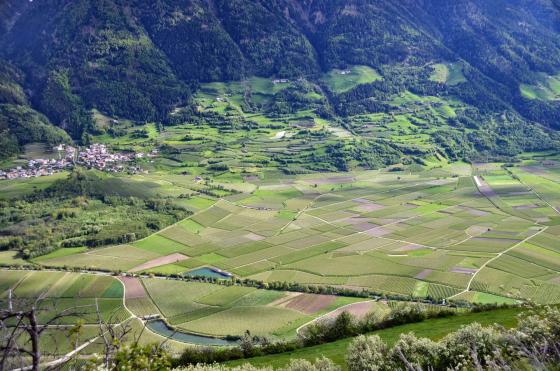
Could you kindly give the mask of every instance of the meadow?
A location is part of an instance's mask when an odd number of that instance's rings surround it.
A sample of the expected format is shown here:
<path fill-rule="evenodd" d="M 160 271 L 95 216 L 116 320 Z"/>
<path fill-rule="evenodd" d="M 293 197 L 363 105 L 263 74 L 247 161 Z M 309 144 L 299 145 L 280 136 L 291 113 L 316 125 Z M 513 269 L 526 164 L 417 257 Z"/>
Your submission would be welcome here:
<path fill-rule="evenodd" d="M 436 82 L 453 86 L 467 81 L 463 73 L 463 66 L 459 63 L 439 63 L 433 65 L 433 72 L 429 79 Z"/>
<path fill-rule="evenodd" d="M 545 73 L 535 73 L 534 83 L 530 84 L 520 84 L 520 90 L 521 94 L 526 98 L 531 99 L 537 99 L 541 100 L 550 101 L 558 100 L 560 97 L 560 77 L 557 75 L 548 75 Z"/>

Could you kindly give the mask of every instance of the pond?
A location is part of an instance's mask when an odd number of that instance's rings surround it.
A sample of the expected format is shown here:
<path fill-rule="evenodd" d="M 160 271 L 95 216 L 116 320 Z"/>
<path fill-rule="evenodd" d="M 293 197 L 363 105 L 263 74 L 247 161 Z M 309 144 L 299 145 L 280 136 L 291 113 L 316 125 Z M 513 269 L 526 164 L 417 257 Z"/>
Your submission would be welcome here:
<path fill-rule="evenodd" d="M 205 267 L 201 268 L 199 268 L 185 273 L 184 275 L 186 276 L 197 277 L 204 277 L 220 279 L 228 279 L 232 277 L 230 273 L 219 270 L 215 268 Z"/>
<path fill-rule="evenodd" d="M 172 339 L 176 341 L 198 345 L 215 346 L 232 346 L 237 345 L 237 341 L 222 339 L 199 335 L 181 332 L 176 331 L 168 327 L 168 326 L 163 320 L 153 320 L 147 322 L 147 327 L 152 331 L 164 337 Z"/>

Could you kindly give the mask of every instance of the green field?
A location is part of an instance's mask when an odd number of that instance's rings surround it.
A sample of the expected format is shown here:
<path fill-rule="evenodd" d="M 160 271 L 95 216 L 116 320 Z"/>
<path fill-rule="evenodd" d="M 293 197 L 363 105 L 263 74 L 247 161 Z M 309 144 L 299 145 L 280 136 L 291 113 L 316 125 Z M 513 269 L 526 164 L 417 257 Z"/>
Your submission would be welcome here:
<path fill-rule="evenodd" d="M 558 100 L 560 97 L 560 76 L 557 75 L 555 76 L 548 75 L 544 73 L 540 73 L 536 75 L 534 83 L 530 84 L 520 84 L 520 90 L 521 94 L 526 98 L 531 99 L 535 99 L 549 101 Z"/>
<path fill-rule="evenodd" d="M 253 334 L 271 336 L 281 338 L 293 338 L 297 327 L 337 308 L 361 300 L 356 298 L 325 298 L 314 295 L 289 293 L 278 291 L 271 291 L 239 286 L 223 286 L 205 283 L 172 281 L 159 279 L 143 279 L 142 281 L 148 296 L 155 306 L 151 306 L 144 300 L 132 299 L 130 309 L 139 316 L 160 312 L 170 324 L 183 331 L 213 336 L 242 335 L 248 330 Z M 294 298 L 299 298 L 304 304 L 289 305 Z M 310 313 L 307 308 L 313 308 Z"/>
<path fill-rule="evenodd" d="M 459 63 L 439 63 L 433 65 L 433 72 L 429 79 L 436 82 L 453 86 L 467 81 L 463 73 L 463 66 Z"/>
<path fill-rule="evenodd" d="M 123 291 L 122 284 L 116 279 L 106 276 L 98 276 L 61 272 L 19 271 L 9 271 L 3 270 L 0 274 L 0 305 L 4 308 L 7 303 L 8 292 L 11 291 L 13 305 L 25 310 L 29 304 L 40 298 L 38 302 L 38 320 L 40 324 L 45 324 L 52 319 L 55 314 L 64 312 L 68 315 L 56 321 L 53 329 L 49 328 L 41 338 L 42 351 L 46 354 L 68 352 L 74 348 L 74 338 L 68 334 L 74 324 L 81 320 L 83 328 L 79 335 L 79 344 L 98 336 L 96 305 L 99 307 L 99 313 L 104 320 L 118 323 L 129 318 L 130 314 L 124 307 L 122 297 Z"/>
<path fill-rule="evenodd" d="M 414 171 L 363 170 L 340 173 L 284 175 L 268 170 L 258 176 L 222 176 L 222 188 L 239 190 L 226 194 L 197 196 L 191 204 L 193 214 L 145 238 L 125 244 L 89 249 L 83 247 L 63 248 L 27 262 L 10 250 L 1 254 L 3 264 L 27 263 L 60 268 L 84 268 L 148 274 L 181 275 L 196 269 L 217 269 L 232 273 L 237 278 L 277 284 L 285 283 L 341 287 L 358 291 L 366 290 L 389 299 L 400 297 L 462 302 L 512 304 L 526 302 L 541 304 L 560 304 L 560 252 L 557 243 L 560 232 L 560 166 L 553 162 L 526 161 L 516 166 L 455 163 Z M 141 277 L 141 292 L 126 298 L 127 308 L 139 317 L 157 315 L 178 330 L 212 336 L 242 335 L 245 331 L 278 339 L 292 339 L 298 327 L 356 299 L 340 298 L 334 300 L 303 296 L 296 300 L 289 293 L 244 287 L 151 278 Z M 60 272 L 35 272 L 24 278 L 10 272 L 5 279 L 4 290 L 14 285 L 14 294 L 24 297 L 36 295 L 39 290 L 68 304 L 71 298 L 89 304 L 98 296 L 108 311 L 122 306 L 122 288 L 109 278 Z M 174 187 L 195 188 L 192 179 L 151 174 L 150 179 L 172 194 Z M 402 100 L 414 99 L 403 94 Z"/>
<path fill-rule="evenodd" d="M 353 89 L 357 86 L 362 84 L 366 84 L 383 79 L 376 71 L 369 67 L 365 66 L 354 66 L 344 70 L 335 69 L 328 72 L 321 80 L 335 93 L 343 93 Z"/>

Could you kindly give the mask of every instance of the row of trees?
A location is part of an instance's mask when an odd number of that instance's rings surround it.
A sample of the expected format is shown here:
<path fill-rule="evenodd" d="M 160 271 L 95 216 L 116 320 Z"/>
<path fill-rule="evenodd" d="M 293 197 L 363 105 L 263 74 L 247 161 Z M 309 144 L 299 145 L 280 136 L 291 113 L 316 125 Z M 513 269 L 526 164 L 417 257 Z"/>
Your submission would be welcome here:
<path fill-rule="evenodd" d="M 517 370 L 525 369 L 544 370 L 556 370 L 560 361 L 560 310 L 556 308 L 544 308 L 528 312 L 520 316 L 517 327 L 510 329 L 495 325 L 484 327 L 476 322 L 462 327 L 458 330 L 450 333 L 438 342 L 427 338 L 419 338 L 413 333 L 402 333 L 394 345 L 390 346 L 377 335 L 359 336 L 353 340 L 347 350 L 345 358 L 346 368 L 350 371 L 382 371 L 405 370 L 409 371 L 432 370 Z M 342 369 L 327 359 L 321 358 L 312 363 L 306 360 L 293 360 L 282 370 L 315 371 L 337 371 Z M 222 365 L 197 364 L 182 368 L 181 371 L 224 371 L 229 369 Z M 246 364 L 229 370 L 242 371 L 271 370 L 271 367 L 257 368 Z"/>

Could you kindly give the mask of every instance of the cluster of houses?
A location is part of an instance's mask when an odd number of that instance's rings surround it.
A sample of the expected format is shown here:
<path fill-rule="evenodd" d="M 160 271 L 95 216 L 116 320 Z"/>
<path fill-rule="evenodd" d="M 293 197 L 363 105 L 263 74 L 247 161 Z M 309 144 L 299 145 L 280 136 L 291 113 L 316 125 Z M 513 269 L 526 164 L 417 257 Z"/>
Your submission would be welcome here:
<path fill-rule="evenodd" d="M 111 153 L 104 144 L 93 144 L 80 151 L 76 148 L 69 145 L 61 144 L 53 148 L 54 152 L 58 154 L 58 158 L 46 159 L 41 158 L 29 160 L 26 167 L 20 166 L 6 171 L 0 170 L 0 179 L 12 179 L 38 177 L 51 175 L 61 171 L 70 169 L 77 165 L 92 169 L 110 172 L 121 172 L 138 173 L 143 171 L 140 167 L 127 165 L 135 159 L 152 158 L 158 156 L 158 151 L 154 150 L 146 154 L 130 152 L 124 153 Z"/>

